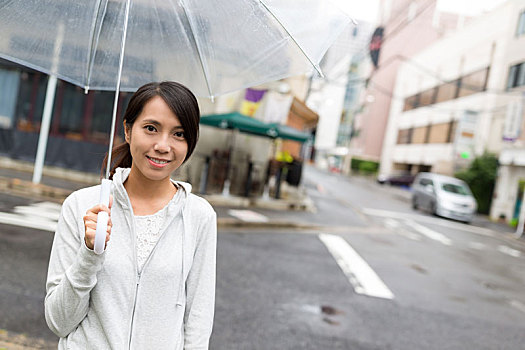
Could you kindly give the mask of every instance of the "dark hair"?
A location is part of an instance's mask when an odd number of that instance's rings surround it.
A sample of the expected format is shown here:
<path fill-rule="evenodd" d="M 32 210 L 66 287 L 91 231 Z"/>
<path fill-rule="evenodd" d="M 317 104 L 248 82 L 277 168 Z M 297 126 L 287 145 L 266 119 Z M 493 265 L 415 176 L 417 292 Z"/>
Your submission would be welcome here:
<path fill-rule="evenodd" d="M 199 129 L 200 113 L 197 100 L 193 93 L 183 85 L 179 83 L 170 81 L 152 82 L 142 86 L 135 92 L 131 98 L 124 114 L 124 121 L 127 127 L 131 128 L 148 101 L 157 96 L 161 97 L 171 110 L 178 118 L 183 128 L 188 147 L 188 150 L 184 162 L 190 157 L 194 150 L 199 136 Z M 109 178 L 111 179 L 115 172 L 116 168 L 120 167 L 129 168 L 132 164 L 132 159 L 129 144 L 125 142 L 113 148 L 112 153 L 112 159 Z M 107 153 L 102 164 L 101 173 L 104 177 L 108 159 Z"/>

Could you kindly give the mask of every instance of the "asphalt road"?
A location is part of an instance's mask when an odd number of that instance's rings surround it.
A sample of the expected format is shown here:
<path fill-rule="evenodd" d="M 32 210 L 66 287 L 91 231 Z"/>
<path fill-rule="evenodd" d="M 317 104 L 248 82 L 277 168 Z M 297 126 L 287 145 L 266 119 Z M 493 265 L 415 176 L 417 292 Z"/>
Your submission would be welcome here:
<path fill-rule="evenodd" d="M 411 209 L 408 202 L 386 188 L 310 169 L 305 172 L 304 182 L 318 209 L 317 213 L 306 213 L 258 211 L 271 219 L 291 217 L 326 225 L 326 232 L 312 231 L 252 230 L 240 229 L 218 232 L 217 297 L 214 331 L 210 345 L 211 349 L 470 349 L 522 349 L 525 330 L 525 244 L 507 234 L 441 219 Z M 48 257 L 53 233 L 11 225 L 0 224 L 0 328 L 16 334 L 24 333 L 33 339 L 42 339 L 56 345 L 56 338 L 46 327 L 43 317 L 43 301 Z M 0 212 L 13 212 L 17 205 L 34 205 L 35 201 L 0 194 Z"/>

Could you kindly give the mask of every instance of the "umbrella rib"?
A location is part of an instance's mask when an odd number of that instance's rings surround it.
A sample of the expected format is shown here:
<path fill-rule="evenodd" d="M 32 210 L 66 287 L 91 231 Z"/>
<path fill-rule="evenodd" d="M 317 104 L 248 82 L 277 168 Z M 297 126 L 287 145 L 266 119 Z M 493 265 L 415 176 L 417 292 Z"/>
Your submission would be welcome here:
<path fill-rule="evenodd" d="M 106 179 L 109 179 L 110 170 L 111 164 L 111 160 L 113 148 L 114 137 L 116 121 L 116 117 L 118 105 L 118 100 L 121 82 L 121 77 L 124 57 L 126 40 L 130 8 L 131 4 L 131 0 L 127 0 L 126 3 L 124 24 L 123 33 L 121 40 L 121 48 L 119 60 L 119 64 L 116 88 L 113 107 L 112 122 L 110 132 L 110 139 L 108 155 L 108 160 L 106 170 Z"/>
<path fill-rule="evenodd" d="M 200 47 L 194 34 L 194 28 L 191 20 L 187 13 L 186 6 L 184 2 L 184 0 L 180 0 L 180 3 L 184 13 L 188 21 L 190 27 L 190 31 L 191 37 L 192 37 L 196 47 L 199 59 L 206 83 L 208 91 L 209 94 L 212 102 L 214 101 L 214 97 L 210 84 L 208 73 L 204 65 L 202 52 L 201 51 Z"/>
<path fill-rule="evenodd" d="M 274 13 L 270 9 L 264 2 L 263 0 L 259 0 L 259 1 L 262 5 L 268 12 L 277 22 L 281 27 L 288 35 L 299 49 L 322 78 L 324 78 L 324 75 L 321 70 L 318 64 L 315 64 L 302 47 L 296 40 L 293 36 Z"/>
<path fill-rule="evenodd" d="M 102 26 L 103 20 L 107 12 L 107 7 L 108 1 L 106 0 L 105 1 L 100 23 L 101 23 L 96 34 L 95 33 L 97 26 L 97 19 L 99 16 L 102 0 L 98 0 L 97 2 L 95 14 L 92 23 L 93 23 L 92 27 L 90 31 L 90 49 L 88 52 L 88 62 L 87 75 L 86 80 L 84 86 L 86 93 L 89 89 L 90 81 L 95 58 L 96 50 L 98 43 Z"/>

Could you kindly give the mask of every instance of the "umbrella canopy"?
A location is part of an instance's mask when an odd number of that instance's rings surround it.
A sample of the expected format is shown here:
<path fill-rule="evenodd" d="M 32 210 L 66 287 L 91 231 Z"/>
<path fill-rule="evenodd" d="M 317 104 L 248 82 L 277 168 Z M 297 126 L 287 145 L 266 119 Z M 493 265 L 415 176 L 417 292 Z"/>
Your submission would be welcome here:
<path fill-rule="evenodd" d="M 58 77 L 86 89 L 116 90 L 122 37 L 126 37 L 120 90 L 133 91 L 145 83 L 152 81 L 173 80 L 183 83 L 199 96 L 213 96 L 274 80 L 311 71 L 313 67 L 317 68 L 326 51 L 351 20 L 325 0 L 144 0 L 22 0 L 16 1 L 3 1 L 0 7 L 0 57 Z"/>
<path fill-rule="evenodd" d="M 200 124 L 226 129 L 237 129 L 241 132 L 259 136 L 270 137 L 275 137 L 276 131 L 268 124 L 254 118 L 246 116 L 237 112 L 222 114 L 218 114 L 202 116 L 200 120 Z"/>

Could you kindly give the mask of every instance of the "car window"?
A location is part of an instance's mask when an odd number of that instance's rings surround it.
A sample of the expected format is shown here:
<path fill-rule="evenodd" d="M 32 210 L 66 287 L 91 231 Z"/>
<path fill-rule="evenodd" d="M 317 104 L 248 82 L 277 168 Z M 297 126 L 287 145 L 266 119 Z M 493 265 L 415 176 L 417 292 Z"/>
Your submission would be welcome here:
<path fill-rule="evenodd" d="M 424 178 L 420 180 L 419 183 L 421 186 L 427 186 L 425 185 L 429 184 L 429 180 Z"/>
<path fill-rule="evenodd" d="M 467 188 L 463 186 L 458 184 L 457 184 L 446 183 L 442 184 L 442 189 L 447 192 L 453 193 L 461 195 L 465 195 L 465 196 L 470 194 Z"/>

